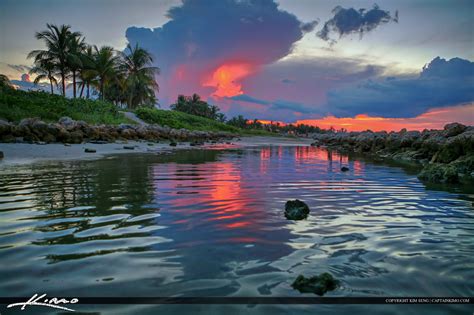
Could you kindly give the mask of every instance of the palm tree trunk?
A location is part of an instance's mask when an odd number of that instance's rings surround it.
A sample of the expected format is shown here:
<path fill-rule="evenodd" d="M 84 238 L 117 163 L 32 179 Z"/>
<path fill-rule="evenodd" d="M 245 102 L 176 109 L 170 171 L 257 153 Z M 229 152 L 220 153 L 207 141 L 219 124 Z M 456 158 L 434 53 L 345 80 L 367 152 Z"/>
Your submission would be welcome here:
<path fill-rule="evenodd" d="M 81 86 L 80 96 L 78 97 L 82 98 L 84 89 L 85 88 L 85 84 L 86 83 L 82 82 L 82 88 Z"/>
<path fill-rule="evenodd" d="M 89 99 L 90 95 L 90 84 L 91 83 L 87 82 L 87 99 Z"/>
<path fill-rule="evenodd" d="M 50 80 L 50 84 L 51 94 L 54 94 L 53 87 L 53 82 L 51 78 L 51 76 L 49 82 Z"/>
<path fill-rule="evenodd" d="M 64 71 L 61 71 L 62 87 L 62 94 L 65 98 L 65 90 L 66 89 L 65 82 L 65 75 Z"/>
<path fill-rule="evenodd" d="M 101 100 L 104 100 L 104 84 L 103 80 L 101 80 L 100 85 L 100 96 Z"/>
<path fill-rule="evenodd" d="M 76 98 L 76 71 L 74 71 L 72 72 L 73 76 L 73 97 Z"/>

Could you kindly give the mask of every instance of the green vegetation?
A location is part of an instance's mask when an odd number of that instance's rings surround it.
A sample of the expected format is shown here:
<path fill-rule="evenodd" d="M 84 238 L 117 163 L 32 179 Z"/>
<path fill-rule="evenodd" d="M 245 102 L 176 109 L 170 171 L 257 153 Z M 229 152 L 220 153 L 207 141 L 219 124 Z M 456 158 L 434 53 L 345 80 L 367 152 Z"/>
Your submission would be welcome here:
<path fill-rule="evenodd" d="M 211 119 L 176 111 L 172 110 L 164 110 L 141 107 L 136 110 L 135 112 L 138 117 L 149 123 L 153 123 L 178 129 L 183 128 L 191 130 L 212 131 L 223 131 L 237 133 L 241 133 L 239 129 Z"/>
<path fill-rule="evenodd" d="M 155 91 L 159 90 L 154 75 L 159 73 L 159 68 L 152 66 L 153 60 L 149 52 L 137 45 L 133 47 L 128 45 L 125 53 L 115 51 L 112 47 L 104 46 L 100 47 L 88 45 L 80 32 L 73 32 L 70 25 L 58 25 L 47 24 L 47 29 L 36 33 L 36 38 L 44 42 L 47 48 L 46 50 L 33 50 L 27 57 L 34 59 L 34 66 L 30 73 L 36 75 L 35 84 L 43 80 L 49 81 L 51 94 L 54 93 L 54 85 L 59 87 L 63 96 L 66 95 L 67 82 L 72 79 L 73 98 L 82 98 L 85 86 L 87 89 L 86 98 L 90 97 L 90 88 L 92 87 L 101 100 L 106 100 L 132 108 L 140 106 L 154 106 L 156 102 Z M 81 89 L 78 97 L 78 87 Z"/>
<path fill-rule="evenodd" d="M 263 130 L 247 130 L 239 128 L 214 120 L 173 110 L 165 110 L 142 107 L 135 110 L 136 115 L 140 118 L 149 123 L 153 123 L 178 129 L 182 128 L 190 130 L 211 131 L 219 132 L 218 131 L 235 133 L 245 135 L 261 135 L 267 136 L 276 135 Z"/>
<path fill-rule="evenodd" d="M 210 105 L 206 102 L 202 100 L 198 94 L 194 94 L 190 96 L 179 95 L 176 103 L 171 105 L 170 108 L 173 110 L 183 112 L 189 114 L 203 117 L 207 118 L 221 122 L 225 122 L 226 118 L 224 114 L 220 113 L 220 109 L 214 105 Z"/>
<path fill-rule="evenodd" d="M 114 125 L 122 123 L 129 123 L 131 122 L 119 113 L 117 107 L 112 103 L 98 100 L 78 99 L 68 99 L 58 95 L 52 95 L 45 92 L 28 92 L 16 90 L 6 87 L 0 88 L 0 118 L 17 122 L 24 118 L 37 117 L 44 121 L 51 122 L 56 122 L 60 118 L 64 116 L 68 116 L 75 120 L 83 120 L 92 124 L 110 124 Z"/>

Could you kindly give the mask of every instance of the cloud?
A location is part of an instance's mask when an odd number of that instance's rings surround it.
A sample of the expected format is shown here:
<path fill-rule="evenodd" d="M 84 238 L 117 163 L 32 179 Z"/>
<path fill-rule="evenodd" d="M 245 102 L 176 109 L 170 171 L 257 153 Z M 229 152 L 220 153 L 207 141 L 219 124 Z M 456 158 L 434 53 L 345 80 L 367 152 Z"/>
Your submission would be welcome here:
<path fill-rule="evenodd" d="M 26 73 L 24 73 L 23 75 L 22 73 L 21 80 L 21 81 L 26 82 L 31 82 L 30 77 L 30 75 Z"/>
<path fill-rule="evenodd" d="M 247 76 L 258 71 L 261 66 L 272 63 L 289 54 L 292 50 L 294 43 L 301 39 L 306 32 L 315 26 L 315 22 L 303 23 L 294 15 L 278 9 L 278 5 L 272 0 L 231 0 L 209 1 L 204 5 L 201 0 L 184 0 L 182 5 L 170 9 L 167 14 L 170 20 L 161 27 L 152 29 L 133 27 L 127 28 L 126 37 L 132 45 L 136 43 L 147 49 L 154 55 L 157 64 L 163 72 L 158 79 L 162 87 L 160 98 L 166 102 L 174 99 L 177 94 L 198 92 L 205 97 L 217 92 L 216 96 L 230 96 L 234 93 L 246 93 L 240 87 L 238 83 L 243 77 L 236 78 L 224 84 L 215 80 L 217 71 L 222 71 L 222 66 L 237 65 L 245 66 L 248 71 Z M 229 86 L 230 90 L 223 90 L 222 86 Z"/>
<path fill-rule="evenodd" d="M 398 131 L 404 128 L 411 130 L 436 129 L 442 129 L 447 122 L 457 122 L 469 125 L 474 125 L 474 117 L 472 113 L 474 112 L 474 103 L 471 104 L 430 110 L 415 117 L 411 118 L 391 118 L 363 115 L 357 115 L 354 117 L 347 117 L 339 118 L 332 116 L 328 116 L 321 119 L 312 119 L 298 120 L 295 124 L 306 124 L 320 127 L 326 129 L 333 127 L 337 129 L 344 128 L 350 131 L 364 131 L 369 128 L 373 131 Z"/>
<path fill-rule="evenodd" d="M 228 98 L 235 101 L 241 101 L 261 105 L 270 105 L 267 109 L 274 110 L 289 110 L 293 112 L 304 113 L 310 113 L 314 111 L 306 105 L 301 103 L 280 99 L 274 101 L 270 101 L 257 98 L 244 94 L 239 95 Z"/>
<path fill-rule="evenodd" d="M 19 72 L 25 73 L 23 72 L 29 72 L 31 69 L 31 67 L 24 65 L 18 65 L 12 64 L 8 64 L 8 68 L 9 66 L 10 68 Z"/>
<path fill-rule="evenodd" d="M 429 109 L 456 105 L 474 101 L 474 62 L 458 58 L 454 58 L 448 61 L 444 59 L 437 57 L 424 67 L 419 76 L 408 78 L 400 78 L 392 77 L 375 80 L 367 80 L 355 85 L 333 89 L 328 92 L 328 111 L 338 116 L 356 115 L 362 113 L 370 115 L 390 117 L 413 117 L 425 112 Z"/>
<path fill-rule="evenodd" d="M 338 6 L 333 9 L 334 16 L 324 24 L 323 28 L 317 33 L 317 36 L 326 41 L 336 42 L 336 40 L 330 38 L 330 33 L 336 33 L 340 37 L 354 33 L 358 33 L 361 37 L 366 33 L 371 31 L 381 25 L 391 21 L 398 22 L 398 11 L 392 16 L 389 11 L 382 10 L 375 4 L 371 10 L 361 9 L 357 10 L 353 8 L 346 9 Z"/>
<path fill-rule="evenodd" d="M 319 21 L 315 20 L 307 23 L 302 23 L 301 26 L 301 30 L 306 33 L 311 32 L 314 30 L 317 25 L 318 25 Z"/>
<path fill-rule="evenodd" d="M 296 81 L 291 79 L 285 78 L 286 79 L 282 79 L 281 82 L 285 84 L 292 84 L 296 82 Z"/>
<path fill-rule="evenodd" d="M 267 105 L 271 103 L 268 101 L 256 98 L 250 96 L 245 94 L 240 94 L 242 95 L 237 95 L 230 98 L 231 99 L 236 101 L 240 101 L 258 104 L 263 105 Z"/>
<path fill-rule="evenodd" d="M 278 100 L 274 102 L 273 101 L 271 108 L 271 109 L 275 110 L 279 110 L 283 109 L 290 110 L 294 112 L 303 113 L 310 113 L 314 112 L 314 109 L 308 107 L 308 106 L 301 103 L 284 100 Z"/>

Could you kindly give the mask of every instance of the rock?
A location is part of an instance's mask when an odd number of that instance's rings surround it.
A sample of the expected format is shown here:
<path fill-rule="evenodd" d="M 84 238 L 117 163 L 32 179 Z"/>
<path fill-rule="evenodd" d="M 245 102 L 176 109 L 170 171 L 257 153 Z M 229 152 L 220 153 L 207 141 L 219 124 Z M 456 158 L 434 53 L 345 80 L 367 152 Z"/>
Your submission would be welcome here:
<path fill-rule="evenodd" d="M 72 145 L 68 143 L 64 143 L 64 146 L 66 146 L 70 147 Z"/>
<path fill-rule="evenodd" d="M 133 150 L 136 148 L 133 146 L 123 146 L 123 149 L 129 150 Z"/>
<path fill-rule="evenodd" d="M 177 143 L 173 141 L 169 143 L 170 146 L 175 147 L 177 146 Z"/>
<path fill-rule="evenodd" d="M 96 153 L 96 150 L 94 149 L 89 148 L 85 148 L 84 152 L 87 153 Z"/>
<path fill-rule="evenodd" d="M 63 126 L 66 130 L 70 131 L 74 129 L 76 126 L 76 121 L 75 121 L 69 117 L 65 116 L 66 117 L 61 117 L 58 121 L 59 125 Z"/>
<path fill-rule="evenodd" d="M 9 134 L 10 133 L 12 129 L 12 125 L 6 121 L 1 119 L 0 120 L 0 136 L 5 134 Z"/>
<path fill-rule="evenodd" d="M 348 167 L 344 166 L 342 168 L 341 166 L 341 171 L 344 172 L 346 172 L 350 170 Z"/>
<path fill-rule="evenodd" d="M 309 214 L 310 210 L 307 204 L 297 199 L 295 200 L 290 200 L 286 202 L 285 207 L 285 217 L 289 220 L 301 220 L 307 218 L 308 214 Z"/>
<path fill-rule="evenodd" d="M 3 151 L 0 151 L 0 159 L 3 159 L 4 158 L 4 154 Z"/>
<path fill-rule="evenodd" d="M 419 179 L 425 181 L 433 183 L 459 183 L 459 178 L 458 173 L 454 165 L 447 164 L 433 163 L 434 164 L 429 164 L 425 166 L 418 176 Z"/>
<path fill-rule="evenodd" d="M 75 131 L 70 132 L 68 137 L 67 142 L 71 143 L 75 143 L 77 144 L 82 143 L 83 139 L 83 134 L 81 131 L 77 130 Z"/>
<path fill-rule="evenodd" d="M 455 122 L 456 123 L 451 123 L 444 126 L 444 132 L 446 137 L 450 137 L 458 135 L 465 131 L 467 128 L 466 126 Z"/>
<path fill-rule="evenodd" d="M 92 140 L 94 141 L 89 141 L 90 143 L 95 144 L 107 144 L 108 142 L 109 141 L 99 140 Z"/>
<path fill-rule="evenodd" d="M 297 290 L 301 293 L 313 293 L 322 296 L 329 291 L 335 290 L 339 286 L 339 281 L 334 278 L 331 274 L 327 273 L 323 273 L 318 276 L 314 276 L 309 278 L 304 277 L 303 275 L 299 275 L 296 279 L 292 284 L 292 287 Z"/>

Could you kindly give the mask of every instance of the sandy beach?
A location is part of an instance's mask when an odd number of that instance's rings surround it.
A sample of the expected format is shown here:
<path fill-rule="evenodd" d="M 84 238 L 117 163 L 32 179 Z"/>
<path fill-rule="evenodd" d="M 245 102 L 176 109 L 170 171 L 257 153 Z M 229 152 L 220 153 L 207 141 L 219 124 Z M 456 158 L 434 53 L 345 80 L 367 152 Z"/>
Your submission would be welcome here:
<path fill-rule="evenodd" d="M 286 146 L 290 146 L 309 145 L 313 140 L 309 138 L 260 137 L 244 137 L 239 140 L 234 140 L 230 142 L 224 142 L 193 147 L 187 142 L 178 143 L 177 147 L 171 147 L 168 142 L 156 143 L 141 141 L 130 141 L 126 142 L 120 141 L 102 144 L 92 143 L 71 144 L 67 146 L 61 143 L 47 144 L 7 143 L 0 143 L 0 151 L 4 153 L 4 158 L 0 160 L 0 168 L 3 167 L 16 164 L 26 164 L 40 161 L 57 160 L 73 160 L 77 159 L 86 160 L 90 160 L 102 158 L 107 155 L 124 154 L 147 153 L 153 154 L 170 152 L 174 150 L 189 149 L 221 148 L 226 149 L 244 147 L 271 146 L 279 145 Z M 95 153 L 86 153 L 85 148 L 95 150 Z M 126 149 L 125 147 L 133 147 L 133 149 Z"/>

